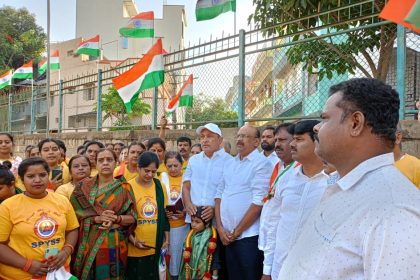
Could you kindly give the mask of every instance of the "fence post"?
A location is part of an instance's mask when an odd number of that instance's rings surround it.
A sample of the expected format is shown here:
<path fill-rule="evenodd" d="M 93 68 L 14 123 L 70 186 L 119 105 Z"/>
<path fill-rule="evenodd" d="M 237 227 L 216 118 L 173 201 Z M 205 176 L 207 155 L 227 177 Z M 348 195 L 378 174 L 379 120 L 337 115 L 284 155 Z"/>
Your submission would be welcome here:
<path fill-rule="evenodd" d="M 238 97 L 238 127 L 242 127 L 244 125 L 245 115 L 245 31 L 246 30 L 243 29 L 239 30 L 239 74 Z"/>
<path fill-rule="evenodd" d="M 60 80 L 59 83 L 59 117 L 58 132 L 60 133 L 62 132 L 62 128 L 63 112 L 63 80 Z"/>
<path fill-rule="evenodd" d="M 155 130 L 157 128 L 157 124 L 158 104 L 158 89 L 159 88 L 155 87 L 153 93 L 153 99 L 152 116 L 152 130 Z"/>
<path fill-rule="evenodd" d="M 8 101 L 8 132 L 11 133 L 11 125 L 12 113 L 11 96 L 11 87 L 9 88 Z"/>
<path fill-rule="evenodd" d="M 98 71 L 98 85 L 97 104 L 97 116 L 96 131 L 101 131 L 102 129 L 102 71 L 100 68 Z"/>
<path fill-rule="evenodd" d="M 396 83 L 396 87 L 399 94 L 400 103 L 399 116 L 400 121 L 405 119 L 405 78 L 406 56 L 406 35 L 405 28 L 401 25 L 397 25 L 397 60 Z"/>

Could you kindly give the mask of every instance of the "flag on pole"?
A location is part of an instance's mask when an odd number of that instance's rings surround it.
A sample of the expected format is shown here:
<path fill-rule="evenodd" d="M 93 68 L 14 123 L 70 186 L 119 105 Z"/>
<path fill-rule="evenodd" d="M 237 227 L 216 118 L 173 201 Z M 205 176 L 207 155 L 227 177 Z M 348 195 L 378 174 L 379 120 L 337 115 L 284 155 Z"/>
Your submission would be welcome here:
<path fill-rule="evenodd" d="M 175 108 L 182 107 L 192 107 L 193 103 L 193 76 L 192 73 L 184 83 L 181 88 L 177 94 L 168 104 L 166 108 L 167 115 L 169 115 L 177 109 Z"/>
<path fill-rule="evenodd" d="M 23 65 L 14 72 L 12 76 L 13 79 L 31 79 L 33 78 L 32 59 L 31 61 Z"/>
<path fill-rule="evenodd" d="M 50 69 L 53 70 L 58 70 L 60 69 L 59 56 L 59 50 L 55 50 L 52 54 L 50 58 Z"/>
<path fill-rule="evenodd" d="M 10 85 L 11 85 L 12 77 L 12 70 L 9 70 L 1 75 L 0 76 L 0 90 Z"/>
<path fill-rule="evenodd" d="M 98 57 L 100 56 L 99 41 L 100 39 L 99 35 L 98 35 L 93 38 L 81 42 L 78 47 L 76 51 L 76 54 L 85 54 L 94 57 Z"/>
<path fill-rule="evenodd" d="M 157 41 L 147 53 L 129 70 L 112 80 L 115 87 L 124 103 L 128 113 L 132 113 L 132 106 L 138 98 L 139 93 L 143 90 L 156 87 L 163 83 L 164 79 L 164 66 L 162 44 L 161 38 L 157 40 Z"/>
<path fill-rule="evenodd" d="M 126 27 L 119 28 L 119 32 L 123 37 L 144 38 L 154 38 L 154 11 L 149 11 L 151 12 L 146 12 L 140 13 L 135 16 L 131 17 Z"/>
<path fill-rule="evenodd" d="M 207 20 L 212 19 L 223 13 L 230 11 L 236 12 L 236 0 L 198 0 L 196 4 L 196 20 L 199 21 Z"/>
<path fill-rule="evenodd" d="M 389 0 L 381 12 L 379 16 L 385 19 L 401 25 L 414 31 L 420 34 L 420 2 L 415 0 L 406 0 L 402 1 L 396 0 Z"/>
<path fill-rule="evenodd" d="M 39 61 L 38 68 L 38 72 L 39 76 L 43 75 L 46 71 L 47 67 L 47 59 L 42 60 L 40 63 Z"/>

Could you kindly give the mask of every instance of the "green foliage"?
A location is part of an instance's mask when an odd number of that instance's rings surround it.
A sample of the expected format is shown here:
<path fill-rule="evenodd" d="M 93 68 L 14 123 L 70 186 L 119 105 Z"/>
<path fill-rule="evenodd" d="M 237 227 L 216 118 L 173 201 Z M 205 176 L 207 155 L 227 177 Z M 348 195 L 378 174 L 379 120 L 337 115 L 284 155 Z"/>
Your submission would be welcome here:
<path fill-rule="evenodd" d="M 232 122 L 218 123 L 219 127 L 237 127 L 237 121 L 238 117 L 237 113 L 233 111 L 227 110 L 229 107 L 225 100 L 221 98 L 215 98 L 203 95 L 204 94 L 199 94 L 194 96 L 193 108 L 187 108 L 187 114 L 186 121 L 188 122 L 193 121 L 202 123 L 193 124 L 193 128 L 196 128 L 201 125 L 208 122 L 213 122 L 217 123 L 217 120 L 232 120 Z"/>
<path fill-rule="evenodd" d="M 298 42 L 288 49 L 286 53 L 290 63 L 294 65 L 301 63 L 310 74 L 319 74 L 319 79 L 326 77 L 331 78 L 334 72 L 341 74 L 346 72 L 353 73 L 357 70 L 361 72 L 366 76 L 385 80 L 391 59 L 393 48 L 393 43 L 396 37 L 396 25 L 392 24 L 348 32 L 343 35 L 328 37 L 321 37 L 327 33 L 332 33 L 377 22 L 379 22 L 379 18 L 370 16 L 381 11 L 385 4 L 385 0 L 378 0 L 361 5 L 357 5 L 339 11 L 322 13 L 343 6 L 365 2 L 365 0 L 253 0 L 255 12 L 249 16 L 249 22 L 253 21 L 256 28 L 267 28 L 262 32 L 268 36 L 275 35 L 290 36 L 292 42 Z M 314 30 L 320 26 L 334 26 L 331 28 L 326 28 L 321 32 Z M 364 58 L 365 62 L 360 62 L 360 55 Z M 319 17 L 312 16 L 321 13 Z"/>
<path fill-rule="evenodd" d="M 117 120 L 113 123 L 114 129 L 112 130 L 123 130 L 130 129 L 131 123 L 131 119 L 134 117 L 138 117 L 140 118 L 144 115 L 151 114 L 151 109 L 150 105 L 146 103 L 140 98 L 135 102 L 132 108 L 132 113 L 128 114 L 126 110 L 125 106 L 117 91 L 114 87 L 109 87 L 108 92 L 102 95 L 102 110 L 105 114 L 103 119 L 104 121 L 110 118 Z M 97 110 L 96 105 L 93 111 Z"/>
<path fill-rule="evenodd" d="M 42 28 L 36 24 L 35 17 L 25 8 L 17 9 L 7 6 L 0 7 L 0 72 L 3 72 L 12 68 L 16 69 L 25 63 L 32 59 L 36 59 L 40 58 L 45 49 L 45 44 L 46 36 Z"/>

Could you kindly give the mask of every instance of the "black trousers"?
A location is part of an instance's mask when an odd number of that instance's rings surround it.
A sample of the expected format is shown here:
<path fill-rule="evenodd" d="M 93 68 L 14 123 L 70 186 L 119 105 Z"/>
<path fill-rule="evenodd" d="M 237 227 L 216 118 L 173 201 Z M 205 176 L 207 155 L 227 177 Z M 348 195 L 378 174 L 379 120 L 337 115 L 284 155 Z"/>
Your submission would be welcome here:
<path fill-rule="evenodd" d="M 226 247 L 226 266 L 228 274 L 229 280 L 260 280 L 262 276 L 263 266 L 263 261 L 264 257 L 263 252 L 258 249 L 258 236 L 254 236 L 252 237 L 244 238 L 233 242 Z"/>

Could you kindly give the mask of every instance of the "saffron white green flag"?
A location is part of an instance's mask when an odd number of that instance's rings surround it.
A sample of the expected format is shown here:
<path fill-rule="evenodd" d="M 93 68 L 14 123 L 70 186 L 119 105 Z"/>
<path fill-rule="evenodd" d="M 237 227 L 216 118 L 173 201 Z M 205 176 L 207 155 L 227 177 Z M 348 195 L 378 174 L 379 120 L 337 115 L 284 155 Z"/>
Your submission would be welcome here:
<path fill-rule="evenodd" d="M 53 70 L 58 70 L 60 69 L 59 56 L 59 50 L 55 50 L 52 54 L 50 58 L 50 69 Z"/>
<path fill-rule="evenodd" d="M 53 52 L 51 57 L 50 58 L 50 70 L 58 70 L 60 69 L 59 58 L 59 51 L 57 50 Z M 47 66 L 47 59 L 43 59 L 38 65 L 38 72 L 40 76 L 44 74 L 46 72 Z"/>
<path fill-rule="evenodd" d="M 16 70 L 13 74 L 12 78 L 15 79 L 31 79 L 33 78 L 32 59 L 31 61 L 23 65 Z"/>
<path fill-rule="evenodd" d="M 153 38 L 154 36 L 154 13 L 155 12 L 152 11 L 140 13 L 130 19 L 126 27 L 120 28 L 119 31 L 120 34 L 125 37 L 142 38 L 148 38 L 146 37 Z"/>
<path fill-rule="evenodd" d="M 89 39 L 80 43 L 77 50 L 76 49 L 76 54 L 85 54 L 94 57 L 99 57 L 100 55 L 99 42 L 100 38 L 98 34 L 96 37 Z"/>
<path fill-rule="evenodd" d="M 40 63 L 39 61 L 38 68 L 38 72 L 39 76 L 43 75 L 46 71 L 47 67 L 47 59 L 42 60 Z"/>
<path fill-rule="evenodd" d="M 138 98 L 140 92 L 146 89 L 153 88 L 163 83 L 164 79 L 164 67 L 162 43 L 161 39 L 159 39 L 146 54 L 129 70 L 112 80 L 114 85 L 125 105 L 128 114 L 132 112 L 132 107 Z"/>
<path fill-rule="evenodd" d="M 8 86 L 11 85 L 12 77 L 12 70 L 10 70 L 0 75 L 0 90 L 3 89 Z"/>
<path fill-rule="evenodd" d="M 187 80 L 186 80 L 181 88 L 175 97 L 169 102 L 167 107 L 166 108 L 167 115 L 169 115 L 177 109 L 175 108 L 182 107 L 192 107 L 193 103 L 193 75 L 191 74 Z"/>
<path fill-rule="evenodd" d="M 223 13 L 230 11 L 236 12 L 236 0 L 198 0 L 196 4 L 196 20 L 199 21 L 207 20 L 212 19 Z"/>

